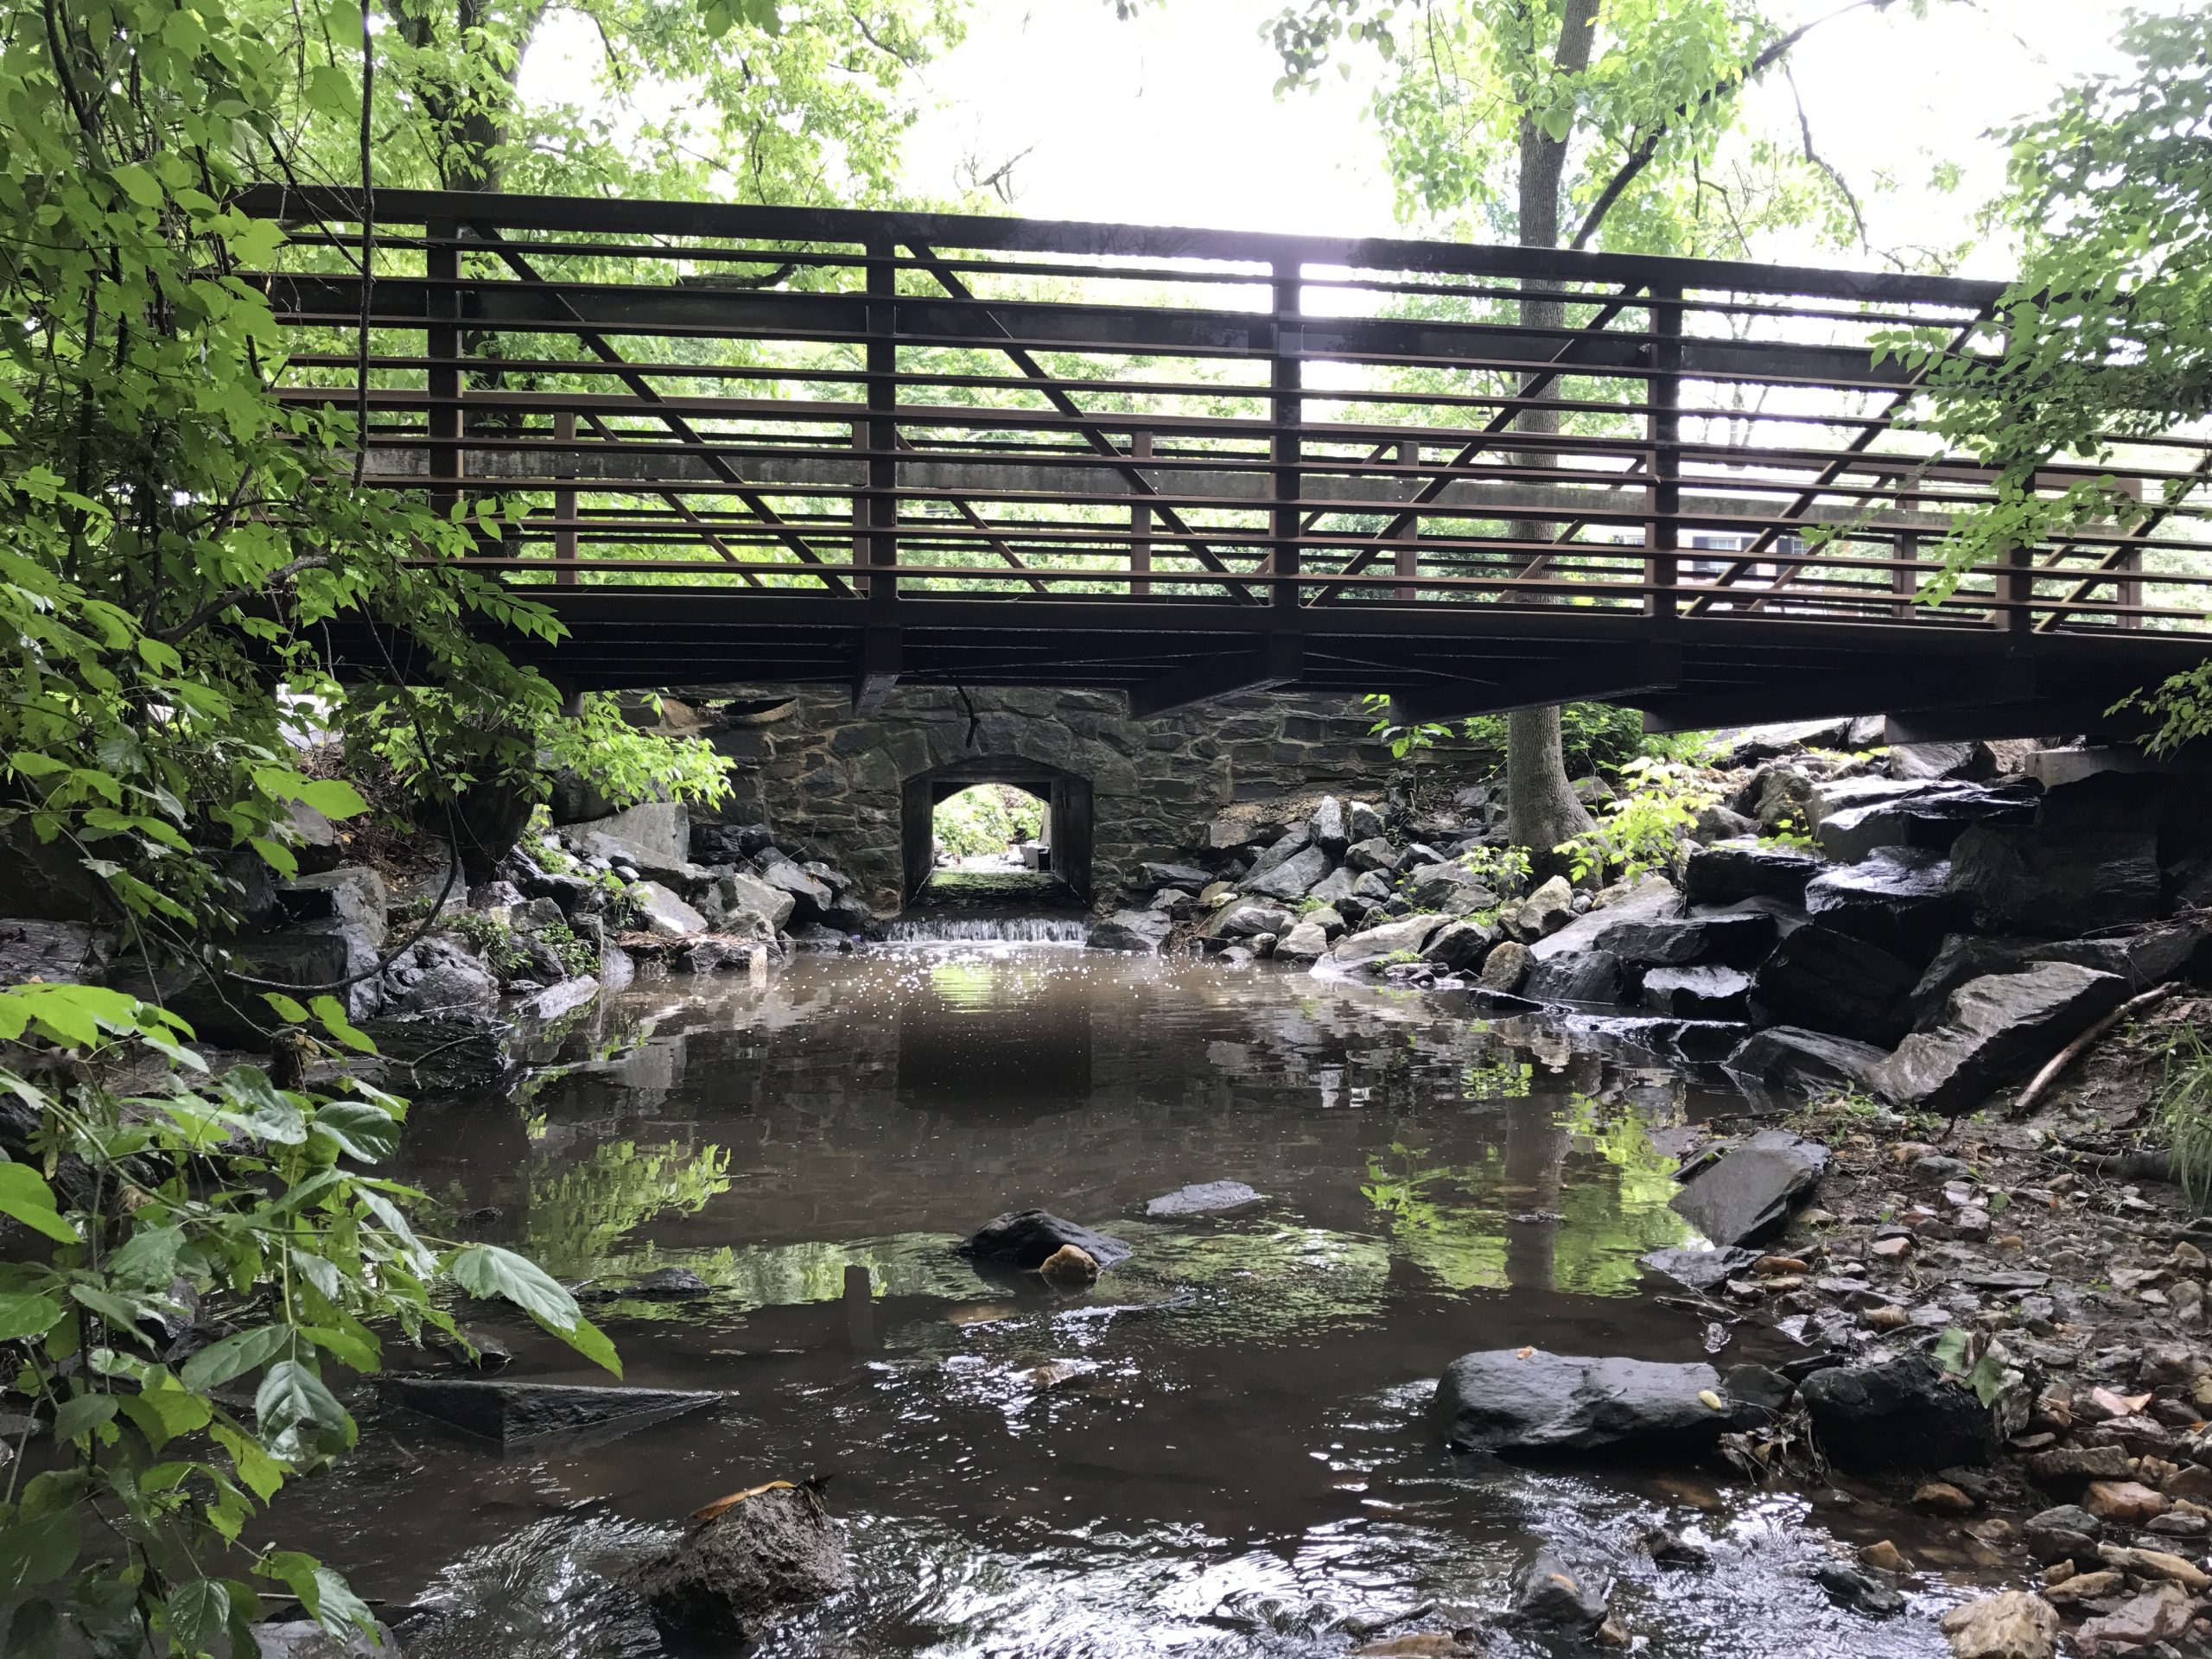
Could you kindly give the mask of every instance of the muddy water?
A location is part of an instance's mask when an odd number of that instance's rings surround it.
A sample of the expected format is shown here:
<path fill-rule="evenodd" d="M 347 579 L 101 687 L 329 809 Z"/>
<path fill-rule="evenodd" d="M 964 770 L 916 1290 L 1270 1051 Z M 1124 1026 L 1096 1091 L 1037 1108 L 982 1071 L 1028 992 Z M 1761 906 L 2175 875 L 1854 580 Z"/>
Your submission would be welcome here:
<path fill-rule="evenodd" d="M 1432 1600 L 1442 1611 L 1392 1632 L 1472 1622 L 1504 1607 L 1513 1576 L 1547 1539 L 1617 1577 L 1616 1607 L 1653 1655 L 1938 1654 L 1928 1600 L 1885 1625 L 1834 1611 L 1803 1574 L 1835 1528 L 1909 1539 L 1889 1517 L 1816 1513 L 1802 1497 L 1679 1478 L 1518 1469 L 1446 1454 L 1424 1415 L 1435 1376 L 1460 1351 L 1533 1343 L 1564 1351 L 1733 1361 L 1771 1353 L 1638 1290 L 1637 1255 L 1686 1237 L 1670 1211 L 1667 1130 L 1743 1103 L 1671 1071 L 1483 1018 L 1466 1002 L 1054 946 L 962 944 L 802 958 L 763 984 L 641 984 L 569 1039 L 575 1063 L 537 1079 L 524 1101 L 418 1110 L 404 1170 L 467 1233 L 523 1248 L 562 1275 L 614 1287 L 655 1267 L 689 1266 L 716 1288 L 688 1302 L 607 1301 L 594 1307 L 639 1384 L 727 1390 L 725 1408 L 593 1446 L 503 1456 L 373 1410 L 358 1462 L 281 1517 L 369 1592 L 439 1610 L 410 1641 L 416 1659 L 625 1655 L 636 1650 L 590 1571 L 713 1497 L 769 1479 L 823 1473 L 853 1540 L 856 1587 L 779 1630 L 766 1650 L 798 1656 L 1340 1654 L 1357 1643 L 1344 1624 Z M 1038 1204 L 1126 1238 L 1135 1260 L 1075 1297 L 977 1273 L 949 1247 L 994 1213 Z M 1245 1180 L 1268 1196 L 1258 1215 L 1221 1222 L 1147 1223 L 1134 1213 L 1153 1195 L 1216 1178 Z M 1642 1527 L 1663 1521 L 1712 1546 L 1713 1571 L 1661 1575 L 1632 1547 Z M 517 1353 L 510 1376 L 582 1381 L 587 1375 L 527 1325 L 484 1319 Z"/>

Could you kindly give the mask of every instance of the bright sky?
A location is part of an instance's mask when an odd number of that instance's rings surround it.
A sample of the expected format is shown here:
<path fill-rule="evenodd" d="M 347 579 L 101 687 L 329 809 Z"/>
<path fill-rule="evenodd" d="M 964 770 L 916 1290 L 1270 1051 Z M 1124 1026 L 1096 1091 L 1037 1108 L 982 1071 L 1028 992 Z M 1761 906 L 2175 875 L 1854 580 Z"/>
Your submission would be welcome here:
<path fill-rule="evenodd" d="M 1124 23 L 1108 0 L 973 0 L 967 41 L 926 72 L 925 109 L 908 145 L 907 181 L 917 194 L 950 198 L 1010 161 L 1008 212 L 1033 216 L 1348 235 L 1420 234 L 1399 221 L 1378 145 L 1362 113 L 1364 89 L 1338 82 L 1279 99 L 1272 90 L 1281 67 L 1262 30 L 1282 0 L 1165 0 Z M 1940 0 L 1929 19 L 1859 11 L 1823 27 L 1793 58 L 1795 77 L 1822 156 L 1847 176 L 1866 207 L 1874 249 L 1956 245 L 1974 207 L 2001 183 L 2004 156 L 1990 129 L 2044 105 L 2067 78 L 2118 64 L 2108 43 L 2126 0 Z M 580 18 L 577 29 L 548 28 L 524 65 L 524 92 L 575 97 L 597 60 L 598 43 Z M 1786 83 L 1773 76 L 1755 96 L 1754 119 L 1794 140 L 1796 116 Z M 1764 257 L 1834 264 L 1880 264 L 1878 257 L 1801 243 L 1761 250 Z M 1957 269 L 1963 275 L 2008 275 L 2005 251 L 1987 247 Z M 1942 159 L 1963 166 L 1967 181 L 1955 195 L 1931 192 L 1928 180 Z M 1794 21 L 1836 10 L 1841 0 L 1779 0 L 1777 13 Z"/>

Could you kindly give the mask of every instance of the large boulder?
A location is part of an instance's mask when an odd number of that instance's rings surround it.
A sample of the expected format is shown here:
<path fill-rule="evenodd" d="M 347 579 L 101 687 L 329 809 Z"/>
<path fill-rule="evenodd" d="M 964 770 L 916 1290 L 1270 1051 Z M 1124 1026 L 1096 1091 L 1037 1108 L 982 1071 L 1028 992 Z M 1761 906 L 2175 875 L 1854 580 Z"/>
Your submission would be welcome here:
<path fill-rule="evenodd" d="M 334 994 L 354 1021 L 377 1013 L 382 1002 L 382 993 L 375 978 L 356 978 L 375 967 L 380 957 L 379 947 L 364 925 L 352 923 L 333 923 L 312 931 L 291 931 L 240 938 L 230 942 L 231 963 L 240 973 L 282 985 L 303 988 L 353 981 Z M 256 1019 L 266 1004 L 262 1002 L 259 987 L 232 984 L 225 995 L 251 1001 Z M 187 1012 L 198 1026 L 200 1017 Z"/>
<path fill-rule="evenodd" d="M 1959 904 L 1947 887 L 1950 864 L 1940 852 L 1886 847 L 1870 855 L 1863 862 L 1827 868 L 1807 885 L 1803 901 L 1809 918 L 1821 925 L 1868 942 L 1904 960 L 1924 961 L 1955 919 Z"/>
<path fill-rule="evenodd" d="M 1948 887 L 1971 912 L 1980 930 L 2044 937 L 2069 937 L 2156 918 L 2162 900 L 2157 835 L 2150 830 L 2056 831 L 2042 823 L 2033 825 L 1981 824 L 1967 830 L 1953 846 Z"/>
<path fill-rule="evenodd" d="M 1307 821 L 1307 827 L 1313 843 L 1332 859 L 1343 857 L 1351 839 L 1348 817 L 1343 807 L 1333 796 L 1324 796 Z"/>
<path fill-rule="evenodd" d="M 1684 868 L 1684 896 L 1688 905 L 1726 905 L 1752 897 L 1771 897 L 1801 904 L 1807 885 L 1821 868 L 1821 861 L 1808 854 L 1757 841 L 1725 842 L 1691 852 Z"/>
<path fill-rule="evenodd" d="M 1124 1242 L 1038 1209 L 1027 1209 L 998 1216 L 956 1247 L 957 1253 L 983 1264 L 1033 1272 L 1060 1249 L 1071 1245 L 1088 1253 L 1102 1271 L 1129 1258 L 1132 1249 Z"/>
<path fill-rule="evenodd" d="M 1497 906 L 1499 896 L 1464 865 L 1447 861 L 1414 868 L 1406 877 L 1406 896 L 1418 908 L 1454 916 Z"/>
<path fill-rule="evenodd" d="M 623 1387 L 576 1386 L 434 1376 L 389 1376 L 378 1380 L 378 1392 L 384 1401 L 505 1446 L 540 1443 L 557 1438 L 620 1433 L 721 1404 L 721 1393 Z"/>
<path fill-rule="evenodd" d="M 797 901 L 792 893 L 784 887 L 769 883 L 749 871 L 734 870 L 718 878 L 719 898 L 725 910 L 749 910 L 765 918 L 772 928 L 780 929 L 791 920 Z"/>
<path fill-rule="evenodd" d="M 1509 931 L 1520 939 L 1531 944 L 1561 933 L 1573 919 L 1573 891 L 1563 875 L 1553 875 L 1507 911 L 1503 918 Z"/>
<path fill-rule="evenodd" d="M 0 831 L 0 915 L 27 919 L 94 923 L 108 919 L 118 913 L 105 880 L 85 867 L 85 855 L 70 841 L 41 842 L 27 820 L 19 818 Z"/>
<path fill-rule="evenodd" d="M 830 887 L 798 863 L 785 856 L 762 856 L 757 867 L 758 878 L 770 887 L 789 894 L 795 903 L 791 920 L 800 925 L 819 919 L 836 904 L 836 897 Z"/>
<path fill-rule="evenodd" d="M 1966 784 L 1859 779 L 1826 786 L 1819 794 L 1817 840 L 1826 856 L 1853 862 L 1885 846 L 1941 852 L 1951 847 L 1968 826 L 1979 823 L 2027 823 L 2035 817 L 2036 799 L 2032 794 L 2018 789 L 1993 790 Z"/>
<path fill-rule="evenodd" d="M 1497 944 L 1484 958 L 1477 983 L 1484 989 L 1501 993 L 1516 993 L 1528 976 L 1533 959 L 1529 948 L 1516 941 L 1505 940 Z"/>
<path fill-rule="evenodd" d="M 1158 956 L 1164 948 L 1173 926 L 1171 917 L 1158 910 L 1121 910 L 1091 926 L 1086 939 L 1091 948 Z"/>
<path fill-rule="evenodd" d="M 1955 1659 L 2053 1659 L 2063 1629 L 2056 1608 L 2043 1597 L 2026 1591 L 2007 1591 L 1967 1601 L 1944 1612 L 1939 1623 Z"/>
<path fill-rule="evenodd" d="M 1740 1020 L 1747 1016 L 1751 978 L 1740 969 L 1714 964 L 1655 968 L 1643 974 L 1641 990 L 1641 1005 L 1653 1013 L 1696 1020 Z"/>
<path fill-rule="evenodd" d="M 773 1483 L 741 1496 L 658 1555 L 642 1561 L 624 1575 L 624 1582 L 644 1599 L 663 1631 L 680 1643 L 715 1644 L 756 1642 L 777 1617 L 844 1590 L 851 1581 L 843 1539 L 813 1485 Z"/>
<path fill-rule="evenodd" d="M 1274 905 L 1238 899 L 1217 910 L 1199 930 L 1206 938 L 1243 939 L 1271 933 L 1278 938 L 1295 922 L 1292 912 Z"/>
<path fill-rule="evenodd" d="M 1141 880 L 1135 885 L 1154 888 L 1181 887 L 1194 893 L 1203 889 L 1213 878 L 1206 870 L 1190 865 L 1147 861 L 1139 865 Z"/>
<path fill-rule="evenodd" d="M 1987 1463 L 1996 1449 L 1996 1427 L 1992 1414 L 1970 1389 L 1948 1379 L 1931 1357 L 1917 1351 L 1906 1351 L 1815 1371 L 1801 1384 L 1801 1395 L 1821 1452 L 1838 1466 L 1853 1471 L 1917 1471 Z"/>
<path fill-rule="evenodd" d="M 1270 843 L 1258 855 L 1247 875 L 1247 880 L 1264 875 L 1309 849 L 1312 842 L 1311 831 L 1305 824 L 1299 824 L 1286 831 Z"/>
<path fill-rule="evenodd" d="M 1615 943 L 1617 938 L 1634 939 L 1651 923 L 1672 918 L 1680 912 L 1680 895 L 1663 876 L 1646 875 L 1637 886 L 1602 906 L 1594 907 L 1529 945 L 1533 958 L 1539 963 L 1599 948 L 1625 957 Z"/>
<path fill-rule="evenodd" d="M 1281 962 L 1310 963 L 1317 961 L 1326 953 L 1329 944 L 1328 936 L 1322 925 L 1312 920 L 1300 920 L 1278 938 L 1273 954 L 1274 959 Z"/>
<path fill-rule="evenodd" d="M 507 1022 L 483 1013 L 464 1012 L 437 1015 L 365 1019 L 358 1024 L 378 1049 L 372 1066 L 383 1087 L 407 1096 L 424 1099 L 494 1093 L 520 1075 L 521 1064 L 513 1048 L 513 1027 Z"/>
<path fill-rule="evenodd" d="M 1840 1083 L 1863 1087 L 1870 1086 L 1874 1069 L 1888 1058 L 1884 1049 L 1830 1033 L 1782 1025 L 1751 1033 L 1723 1063 L 1726 1070 L 1770 1085 L 1802 1087 Z"/>
<path fill-rule="evenodd" d="M 582 843 L 596 836 L 619 844 L 648 863 L 659 866 L 674 866 L 690 862 L 691 842 L 690 823 L 687 807 L 680 803 L 649 802 L 599 818 L 574 823 L 569 831 Z"/>
<path fill-rule="evenodd" d="M 1955 934 L 1946 938 L 1912 991 L 1911 1009 L 1915 1028 L 1925 1030 L 1942 1022 L 1950 994 L 1968 981 L 1990 975 L 2016 973 L 2037 962 L 2065 962 L 2120 976 L 2133 993 L 2175 978 L 2187 971 L 2204 944 L 2205 931 L 2201 923 L 2178 920 L 2105 938 L 2050 941 Z"/>
<path fill-rule="evenodd" d="M 1498 938 L 1499 931 L 1496 925 L 1486 925 L 1470 919 L 1452 921 L 1437 931 L 1422 950 L 1423 959 L 1449 972 L 1457 972 L 1478 966 Z"/>
<path fill-rule="evenodd" d="M 1608 1616 L 1609 1608 L 1599 1573 L 1575 1566 L 1551 1549 L 1541 1550 L 1516 1580 L 1511 1612 L 1513 1622 L 1533 1631 L 1580 1645 L 1594 1636 Z"/>
<path fill-rule="evenodd" d="M 1802 1026 L 1887 1047 L 1901 1039 L 1908 1027 L 1909 999 L 1917 976 L 1909 964 L 1876 945 L 1814 923 L 1790 931 L 1754 975 L 1751 1003 L 1754 1017 L 1760 1024 Z"/>
<path fill-rule="evenodd" d="M 674 892 L 658 881 L 645 881 L 634 885 L 632 890 L 637 905 L 642 931 L 665 937 L 678 938 L 704 931 L 708 925 L 703 916 Z"/>
<path fill-rule="evenodd" d="M 1759 1243 L 1780 1233 L 1796 1206 L 1808 1195 L 1827 1166 L 1830 1156 L 1826 1147 L 1777 1128 L 1763 1129 L 1697 1171 L 1670 1199 L 1670 1207 L 1718 1246 Z"/>
<path fill-rule="evenodd" d="M 501 987 L 493 973 L 454 937 L 440 934 L 423 938 L 392 960 L 384 974 L 384 1011 L 393 1015 L 439 1015 L 489 1012 L 498 1005 Z"/>
<path fill-rule="evenodd" d="M 1361 970 L 1402 953 L 1416 957 L 1445 924 L 1446 918 L 1421 914 L 1370 928 L 1339 938 L 1315 967 L 1316 973 L 1344 973 Z"/>
<path fill-rule="evenodd" d="M 1471 1352 L 1452 1362 L 1439 1384 L 1433 1405 L 1447 1440 L 1453 1447 L 1530 1455 L 1573 1456 L 1604 1453 L 1643 1458 L 1692 1458 L 1708 1451 L 1728 1426 L 1727 1413 L 1702 1396 L 1719 1398 L 1719 1377 L 1710 1365 L 1567 1356 L 1525 1348 Z"/>
<path fill-rule="evenodd" d="M 1595 949 L 1572 955 L 1536 958 L 1520 988 L 1520 994 L 1535 1002 L 1612 1005 L 1621 1001 L 1624 988 L 1624 969 L 1620 959 L 1609 950 Z"/>
<path fill-rule="evenodd" d="M 386 941 L 388 897 L 383 880 L 374 869 L 360 865 L 342 865 L 323 872 L 303 875 L 279 883 L 276 890 L 280 908 L 294 925 L 321 931 L 345 925 L 358 926 L 374 946 L 381 948 Z"/>
<path fill-rule="evenodd" d="M 1329 857 L 1319 846 L 1307 846 L 1262 873 L 1246 880 L 1243 885 L 1246 892 L 1288 902 L 1303 897 L 1330 872 Z"/>
<path fill-rule="evenodd" d="M 1344 855 L 1345 863 L 1356 873 L 1371 871 L 1395 872 L 1402 861 L 1402 855 L 1385 838 L 1376 836 L 1350 844 Z"/>
<path fill-rule="evenodd" d="M 0 985 L 11 986 L 32 981 L 98 982 L 114 957 L 114 935 L 85 922 L 0 918 Z"/>
<path fill-rule="evenodd" d="M 1682 966 L 1695 963 L 1719 963 L 1745 969 L 1754 966 L 1772 950 L 1781 933 L 1776 918 L 1770 913 L 1745 910 L 1738 913 L 1712 913 L 1632 921 L 1602 928 L 1605 947 L 1628 963 L 1649 966 Z"/>
<path fill-rule="evenodd" d="M 1891 1056 L 1873 1070 L 1868 1080 L 1878 1093 L 1900 1104 L 1954 1113 L 1968 1109 L 2005 1083 L 2020 1079 L 2127 998 L 2127 983 L 2120 977 L 2067 963 L 2038 963 L 2019 972 L 1969 980 L 1949 995 L 1944 1022 L 1933 1030 L 1906 1036 Z"/>

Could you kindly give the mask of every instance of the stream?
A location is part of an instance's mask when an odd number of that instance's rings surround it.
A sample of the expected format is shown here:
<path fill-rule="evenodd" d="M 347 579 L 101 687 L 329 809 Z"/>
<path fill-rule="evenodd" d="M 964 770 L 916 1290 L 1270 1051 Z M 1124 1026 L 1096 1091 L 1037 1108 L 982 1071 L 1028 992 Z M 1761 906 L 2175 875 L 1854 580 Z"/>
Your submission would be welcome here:
<path fill-rule="evenodd" d="M 422 1610 L 405 1629 L 411 1659 L 626 1659 L 643 1650 L 594 1572 L 716 1497 L 772 1479 L 829 1474 L 828 1504 L 849 1529 L 855 1587 L 780 1625 L 760 1651 L 791 1656 L 1339 1655 L 1395 1612 L 1433 1601 L 1442 1611 L 1389 1632 L 1488 1620 L 1542 1541 L 1611 1573 L 1616 1614 L 1652 1656 L 1941 1656 L 1931 1616 L 1976 1576 L 1962 1536 L 1878 1505 L 1667 1471 L 1524 1468 L 1446 1452 L 1426 1414 L 1437 1375 L 1462 1351 L 1504 1346 L 1728 1363 L 1779 1355 L 1779 1339 L 1664 1301 L 1637 1256 L 1693 1239 L 1673 1211 L 1669 1131 L 1747 1107 L 1725 1084 L 1527 1020 L 1490 1020 L 1463 995 L 1400 993 L 1274 969 L 1132 957 L 1061 944 L 964 939 L 798 957 L 763 981 L 645 980 L 591 1012 L 520 1100 L 418 1107 L 399 1168 L 448 1229 L 522 1249 L 563 1278 L 617 1287 L 654 1268 L 689 1267 L 715 1287 L 704 1297 L 594 1303 L 634 1385 L 727 1390 L 725 1407 L 594 1444 L 501 1454 L 362 1397 L 363 1446 L 336 1476 L 280 1499 L 275 1530 L 345 1567 L 362 1593 Z M 1035 1205 L 1126 1239 L 1135 1259 L 1076 1295 L 978 1272 L 950 1248 L 991 1216 Z M 1886 1624 L 1835 1609 L 1806 1573 L 1836 1548 L 1886 1535 L 1948 1576 Z M 511 1379 L 606 1381 L 526 1323 L 477 1308 L 470 1321 L 513 1350 Z M 1151 1197 L 1215 1179 L 1248 1181 L 1268 1202 L 1245 1217 L 1167 1223 L 1137 1218 Z M 1660 1572 L 1635 1543 L 1662 1523 L 1711 1549 L 1710 1570 Z"/>

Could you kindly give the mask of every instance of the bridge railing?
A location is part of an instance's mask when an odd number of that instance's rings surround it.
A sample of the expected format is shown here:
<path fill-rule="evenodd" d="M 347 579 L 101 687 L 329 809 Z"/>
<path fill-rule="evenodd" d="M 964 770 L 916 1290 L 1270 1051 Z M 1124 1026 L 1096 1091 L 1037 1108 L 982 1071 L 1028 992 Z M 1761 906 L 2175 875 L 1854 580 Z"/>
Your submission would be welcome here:
<path fill-rule="evenodd" d="M 370 483 L 452 506 L 490 505 L 477 561 L 519 584 L 734 588 L 872 601 L 963 595 L 1300 607 L 1474 604 L 2051 631 L 2203 627 L 2212 575 L 2212 435 L 2124 438 L 2098 460 L 2053 456 L 2040 489 L 2107 478 L 2140 507 L 1969 570 L 1939 602 L 1916 598 L 1954 517 L 1991 504 L 1991 475 L 1913 426 L 1920 382 L 1882 342 L 1909 335 L 1962 349 L 1989 321 L 1999 284 L 1716 262 L 930 215 L 379 191 L 367 236 L 355 192 L 264 190 L 247 204 L 290 232 L 263 286 L 292 339 L 282 395 L 300 404 L 350 411 L 367 381 Z"/>

